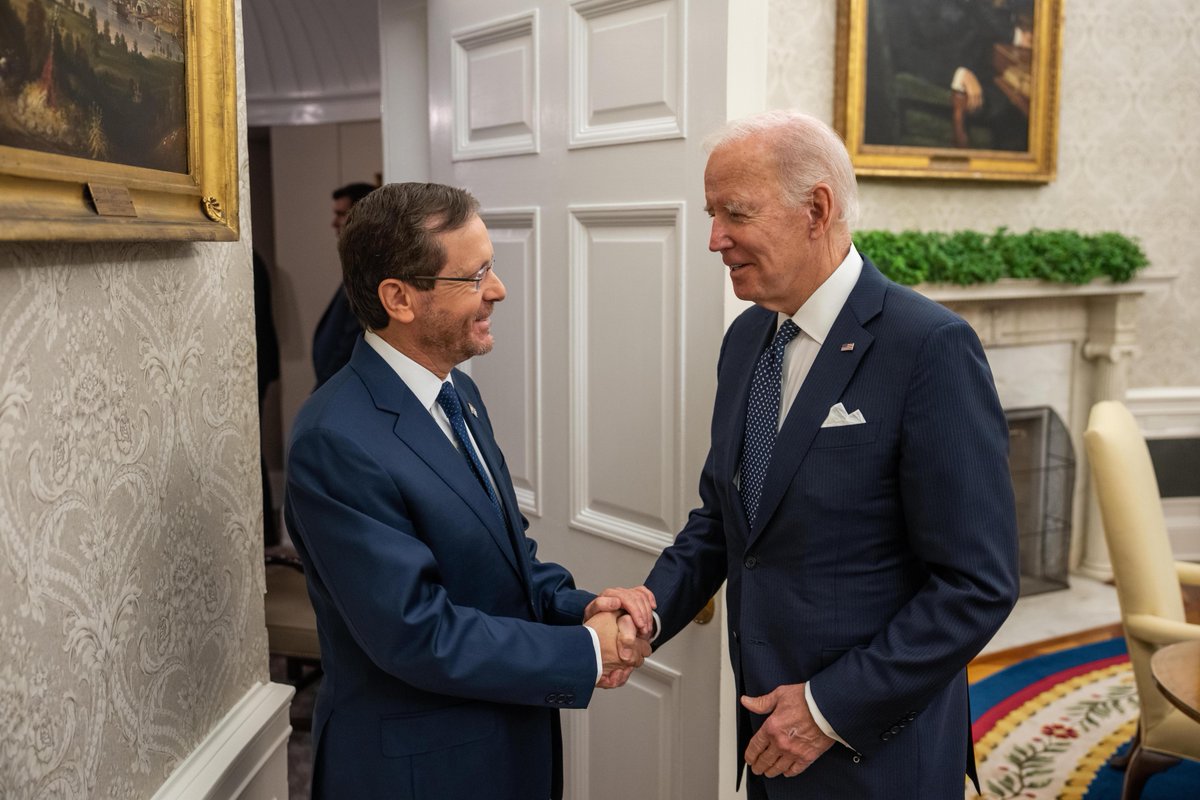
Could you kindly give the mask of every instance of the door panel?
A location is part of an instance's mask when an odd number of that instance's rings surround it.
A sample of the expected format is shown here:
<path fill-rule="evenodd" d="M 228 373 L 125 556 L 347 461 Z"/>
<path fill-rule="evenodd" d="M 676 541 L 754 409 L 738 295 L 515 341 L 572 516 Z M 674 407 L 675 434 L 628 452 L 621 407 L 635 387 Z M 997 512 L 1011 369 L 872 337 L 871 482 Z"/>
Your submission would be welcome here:
<path fill-rule="evenodd" d="M 697 137 L 724 121 L 726 1 L 704 2 L 703 15 L 685 0 L 437 0 L 428 6 L 432 180 L 468 187 L 480 200 L 509 294 L 492 317 L 497 347 L 470 367 L 484 394 L 541 556 L 567 565 L 584 588 L 639 584 L 696 502 L 696 484 L 707 449 L 717 354 L 724 325 L 724 272 L 708 251 L 702 187 L 704 159 Z M 613 796 L 655 800 L 717 798 L 719 707 L 735 701 L 720 695 L 720 615 L 711 625 L 693 625 L 659 652 L 620 690 L 598 693 L 587 711 L 564 713 L 568 797 L 575 800 Z"/>

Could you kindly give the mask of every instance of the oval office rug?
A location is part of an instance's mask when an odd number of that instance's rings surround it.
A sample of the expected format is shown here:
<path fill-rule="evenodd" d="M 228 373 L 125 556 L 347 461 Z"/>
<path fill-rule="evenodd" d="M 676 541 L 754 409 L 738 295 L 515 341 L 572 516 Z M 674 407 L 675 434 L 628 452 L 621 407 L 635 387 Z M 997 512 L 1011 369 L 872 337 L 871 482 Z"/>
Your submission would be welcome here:
<path fill-rule="evenodd" d="M 1126 751 L 1137 726 L 1138 700 L 1123 638 L 1117 638 L 1028 659 L 970 685 L 974 744 L 981 788 L 986 800 L 1119 800 L 1124 773 L 1106 766 L 1112 754 Z M 1200 797 L 1200 764 L 1186 761 L 1148 780 L 1141 800 L 1177 800 Z M 977 797 L 969 783 L 966 798 Z"/>

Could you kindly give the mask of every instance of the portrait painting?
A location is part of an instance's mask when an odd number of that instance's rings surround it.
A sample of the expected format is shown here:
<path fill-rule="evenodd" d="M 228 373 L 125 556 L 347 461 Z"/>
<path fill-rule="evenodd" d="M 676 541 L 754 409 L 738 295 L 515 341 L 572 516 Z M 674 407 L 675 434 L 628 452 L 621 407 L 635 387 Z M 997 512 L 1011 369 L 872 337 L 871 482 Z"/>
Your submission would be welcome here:
<path fill-rule="evenodd" d="M 837 120 L 859 175 L 1047 181 L 1054 175 L 1059 57 L 1061 34 L 1061 0 L 839 0 Z"/>
<path fill-rule="evenodd" d="M 0 228 L 4 239 L 236 239 L 236 103 L 232 0 L 0 0 Z"/>

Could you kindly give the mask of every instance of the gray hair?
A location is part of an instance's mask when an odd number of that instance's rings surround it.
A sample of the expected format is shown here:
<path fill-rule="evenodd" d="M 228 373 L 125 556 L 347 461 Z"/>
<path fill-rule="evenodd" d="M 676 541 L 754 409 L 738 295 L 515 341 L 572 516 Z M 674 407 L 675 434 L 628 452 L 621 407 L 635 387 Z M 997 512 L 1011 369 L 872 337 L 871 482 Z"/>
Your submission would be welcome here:
<path fill-rule="evenodd" d="M 793 207 L 801 207 L 810 202 L 813 190 L 818 183 L 825 183 L 829 186 L 840 212 L 837 221 L 852 227 L 858 216 L 857 184 L 849 155 L 841 138 L 829 125 L 814 117 L 797 111 L 774 110 L 731 121 L 705 139 L 703 145 L 706 152 L 711 152 L 727 144 L 753 136 L 769 136 L 786 202 Z"/>

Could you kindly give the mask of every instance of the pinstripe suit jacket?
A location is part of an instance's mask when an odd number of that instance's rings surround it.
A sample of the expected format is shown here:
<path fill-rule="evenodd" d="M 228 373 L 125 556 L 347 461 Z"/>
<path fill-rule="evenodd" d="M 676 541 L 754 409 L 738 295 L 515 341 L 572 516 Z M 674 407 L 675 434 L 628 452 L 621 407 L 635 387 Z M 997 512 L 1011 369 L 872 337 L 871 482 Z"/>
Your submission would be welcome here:
<path fill-rule="evenodd" d="M 836 744 L 800 777 L 767 779 L 769 798 L 961 798 L 964 773 L 974 774 L 964 665 L 986 644 L 1010 611 L 1018 592 L 1016 524 L 1007 458 L 1007 426 L 981 345 L 970 326 L 942 306 L 889 281 L 866 259 L 862 272 L 784 421 L 770 462 L 756 525 L 749 528 L 734 481 L 738 469 L 749 388 L 756 359 L 774 334 L 776 314 L 755 306 L 732 323 L 721 349 L 710 451 L 700 481 L 701 504 L 645 581 L 660 603 L 660 645 L 681 629 L 726 579 L 730 654 L 739 692 L 757 696 L 784 684 L 809 682 L 819 709 L 852 750 Z M 865 425 L 821 427 L 832 404 L 864 415 Z M 739 708 L 739 757 L 762 720 Z"/>

